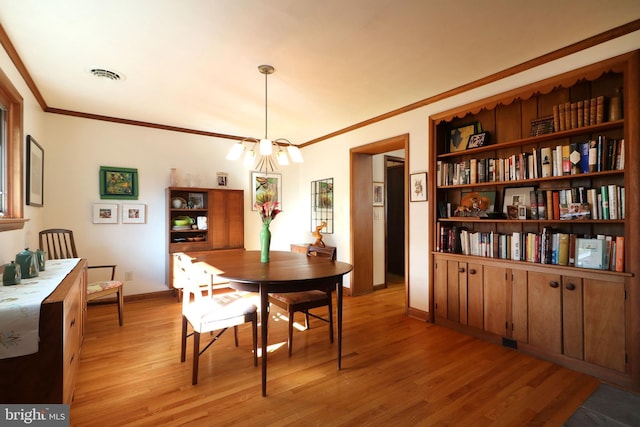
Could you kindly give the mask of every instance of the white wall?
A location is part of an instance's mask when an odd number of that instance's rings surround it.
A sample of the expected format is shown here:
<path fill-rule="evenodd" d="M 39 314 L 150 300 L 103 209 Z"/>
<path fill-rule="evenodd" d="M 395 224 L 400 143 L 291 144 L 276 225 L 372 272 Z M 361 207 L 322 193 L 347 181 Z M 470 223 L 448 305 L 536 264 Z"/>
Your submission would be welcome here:
<path fill-rule="evenodd" d="M 238 162 L 230 162 L 224 159 L 232 141 L 43 113 L 4 52 L 0 50 L 0 66 L 25 98 L 25 134 L 32 134 L 45 149 L 45 206 L 41 208 L 26 207 L 25 214 L 30 220 L 24 230 L 0 233 L 0 263 L 7 263 L 27 243 L 32 248 L 37 246 L 37 232 L 43 228 L 60 226 L 74 229 L 80 252 L 92 262 L 117 262 L 121 280 L 125 271 L 132 271 L 135 279 L 126 285 L 126 294 L 133 294 L 163 290 L 166 254 L 165 219 L 165 188 L 168 184 L 170 168 L 200 176 L 203 182 L 213 185 L 216 172 L 228 172 L 229 187 L 245 189 L 245 247 L 257 250 L 260 219 L 250 208 L 249 171 Z M 339 247 L 338 260 L 350 262 L 350 148 L 408 133 L 410 137 L 409 157 L 406 164 L 409 173 L 428 170 L 428 117 L 432 114 L 619 54 L 640 48 L 640 31 L 565 58 L 442 101 L 304 148 L 302 152 L 307 161 L 302 167 L 290 166 L 283 168 L 283 211 L 272 224 L 273 249 L 287 250 L 290 242 L 310 241 L 310 181 L 334 177 L 334 234 L 323 235 L 327 244 Z M 91 204 L 100 201 L 98 190 L 98 170 L 100 165 L 138 168 L 140 176 L 140 196 L 138 202 L 147 204 L 148 220 L 144 225 L 117 224 L 97 225 L 91 223 Z M 409 306 L 418 310 L 428 311 L 428 207 L 431 199 L 426 203 L 411 203 L 409 207 Z M 350 287 L 350 277 L 346 277 L 345 285 Z"/>

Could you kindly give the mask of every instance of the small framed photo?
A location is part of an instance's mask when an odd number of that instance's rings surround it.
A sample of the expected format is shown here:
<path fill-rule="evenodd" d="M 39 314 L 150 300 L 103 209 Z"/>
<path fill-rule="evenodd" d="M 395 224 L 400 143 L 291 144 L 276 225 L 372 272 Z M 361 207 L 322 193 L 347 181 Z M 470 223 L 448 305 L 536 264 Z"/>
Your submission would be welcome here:
<path fill-rule="evenodd" d="M 416 202 L 427 201 L 427 172 L 420 172 L 418 173 L 414 173 L 410 175 L 410 202 Z"/>
<path fill-rule="evenodd" d="M 467 216 L 486 217 L 488 213 L 493 213 L 495 208 L 496 191 L 463 191 L 462 194 L 458 212 L 458 214 L 463 214 L 463 216 Z"/>
<path fill-rule="evenodd" d="M 217 185 L 220 187 L 226 187 L 228 184 L 228 175 L 229 174 L 220 172 L 218 173 L 217 174 Z"/>
<path fill-rule="evenodd" d="M 530 197 L 531 191 L 535 190 L 535 187 L 516 187 L 514 188 L 505 188 L 503 198 L 503 213 L 507 214 L 508 218 L 512 219 L 516 218 L 521 219 L 526 219 L 527 214 L 530 210 L 531 204 Z M 520 216 L 523 211 L 524 213 L 524 217 Z M 519 208 L 521 207 L 525 208 L 522 210 Z"/>
<path fill-rule="evenodd" d="M 449 139 L 449 152 L 456 152 L 465 150 L 467 146 L 470 136 L 482 131 L 480 122 L 476 122 L 464 125 L 453 128 L 450 130 Z"/>
<path fill-rule="evenodd" d="M 488 132 L 479 132 L 481 133 L 477 133 L 470 135 L 468 141 L 466 149 L 467 147 L 467 149 L 483 147 L 489 143 Z"/>
<path fill-rule="evenodd" d="M 146 221 L 146 204 L 126 204 L 126 203 L 122 205 L 122 223 L 137 224 L 144 224 Z"/>
<path fill-rule="evenodd" d="M 384 204 L 384 183 L 382 182 L 373 182 L 373 206 L 383 206 Z"/>
<path fill-rule="evenodd" d="M 93 224 L 118 224 L 118 204 L 98 203 L 93 203 Z"/>
<path fill-rule="evenodd" d="M 189 193 L 187 202 L 189 208 L 198 209 L 203 209 L 204 207 L 204 197 L 203 193 Z"/>
<path fill-rule="evenodd" d="M 105 166 L 101 166 L 99 172 L 99 186 L 101 199 L 119 199 L 138 200 L 138 169 Z"/>

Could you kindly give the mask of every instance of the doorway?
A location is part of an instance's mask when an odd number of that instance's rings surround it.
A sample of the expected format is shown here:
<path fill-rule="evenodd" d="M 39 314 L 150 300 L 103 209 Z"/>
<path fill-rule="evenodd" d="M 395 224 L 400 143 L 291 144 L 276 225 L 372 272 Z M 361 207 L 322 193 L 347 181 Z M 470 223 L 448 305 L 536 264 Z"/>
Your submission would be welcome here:
<path fill-rule="evenodd" d="M 350 295 L 354 296 L 374 292 L 373 277 L 373 217 L 372 212 L 373 190 L 372 186 L 373 178 L 372 163 L 371 159 L 373 155 L 399 150 L 404 150 L 405 158 L 409 158 L 409 135 L 405 134 L 358 147 L 352 148 L 350 152 L 351 160 L 351 219 L 351 257 L 353 266 Z M 404 236 L 404 274 L 406 299 L 408 308 L 409 283 L 406 279 L 408 271 L 407 267 L 408 263 L 408 222 L 407 213 L 408 198 L 405 191 L 403 197 L 404 214 L 402 235 Z M 403 182 L 406 183 L 408 179 L 406 168 L 403 172 Z"/>
<path fill-rule="evenodd" d="M 386 155 L 384 160 L 385 170 L 385 185 L 386 191 L 385 200 L 385 258 L 386 262 L 385 273 L 385 287 L 392 283 L 397 283 L 400 278 L 404 278 L 405 272 L 405 238 L 404 234 L 405 214 L 404 198 L 405 190 L 405 159 L 398 157 Z"/>

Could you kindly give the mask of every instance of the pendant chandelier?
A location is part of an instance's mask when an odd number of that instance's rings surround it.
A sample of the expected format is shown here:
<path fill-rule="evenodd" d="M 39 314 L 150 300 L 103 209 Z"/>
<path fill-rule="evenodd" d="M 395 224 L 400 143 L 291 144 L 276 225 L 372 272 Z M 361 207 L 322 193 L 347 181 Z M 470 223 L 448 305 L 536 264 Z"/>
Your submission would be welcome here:
<path fill-rule="evenodd" d="M 302 163 L 303 159 L 299 148 L 286 139 L 280 138 L 274 140 L 268 139 L 267 77 L 275 71 L 274 67 L 270 65 L 261 65 L 257 68 L 265 77 L 265 129 L 264 138 L 260 139 L 254 138 L 245 138 L 232 146 L 226 158 L 229 160 L 237 160 L 244 155 L 244 164 L 248 167 L 254 166 L 255 169 L 266 173 L 276 170 L 278 165 L 289 165 L 289 155 L 294 163 Z"/>

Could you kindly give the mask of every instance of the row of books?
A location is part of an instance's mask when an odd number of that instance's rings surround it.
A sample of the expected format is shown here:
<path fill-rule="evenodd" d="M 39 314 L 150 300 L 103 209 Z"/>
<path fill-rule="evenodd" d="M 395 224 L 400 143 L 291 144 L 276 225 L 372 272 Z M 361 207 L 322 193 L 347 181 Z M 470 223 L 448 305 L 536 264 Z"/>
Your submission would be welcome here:
<path fill-rule="evenodd" d="M 605 121 L 605 96 L 600 96 L 575 102 L 567 102 L 558 104 L 553 106 L 553 115 L 554 131 L 560 131 L 598 124 Z"/>
<path fill-rule="evenodd" d="M 614 220 L 626 218 L 625 187 L 613 184 L 596 188 L 576 187 L 568 189 L 552 190 L 530 190 L 530 204 L 527 217 L 531 219 L 565 220 L 586 219 L 593 219 Z"/>
<path fill-rule="evenodd" d="M 597 139 L 551 147 L 533 148 L 531 152 L 526 152 L 515 154 L 505 158 L 475 158 L 454 162 L 436 161 L 436 181 L 438 186 L 459 185 L 487 182 L 495 182 L 512 181 L 597 172 L 612 170 L 624 170 L 625 165 L 624 154 L 624 139 L 611 139 L 600 134 Z"/>
<path fill-rule="evenodd" d="M 437 251 L 493 258 L 506 259 L 545 264 L 573 266 L 584 268 L 598 269 L 624 272 L 624 236 L 617 236 L 597 235 L 594 239 L 590 236 L 565 233 L 546 226 L 541 233 L 534 233 L 514 232 L 509 234 L 492 232 L 470 231 L 463 227 L 442 225 L 439 229 L 438 244 Z"/>

